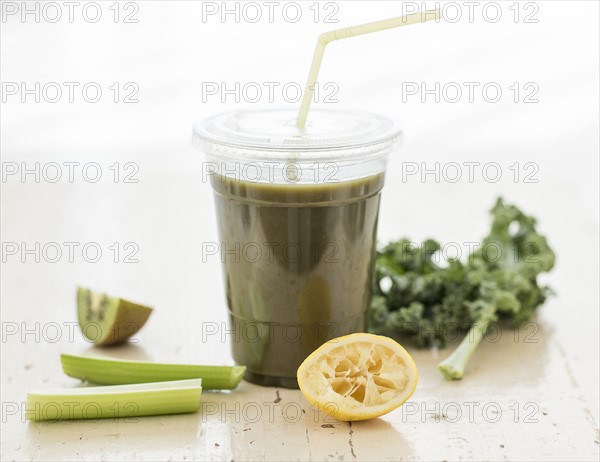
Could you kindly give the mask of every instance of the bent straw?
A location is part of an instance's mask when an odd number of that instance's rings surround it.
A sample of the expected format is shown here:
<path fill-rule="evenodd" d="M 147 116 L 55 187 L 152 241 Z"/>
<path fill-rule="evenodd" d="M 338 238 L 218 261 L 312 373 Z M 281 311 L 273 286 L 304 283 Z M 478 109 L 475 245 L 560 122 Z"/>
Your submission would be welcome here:
<path fill-rule="evenodd" d="M 435 10 L 426 10 L 422 12 L 349 27 L 335 30 L 321 34 L 318 39 L 311 66 L 296 124 L 299 129 L 304 129 L 308 113 L 314 92 L 314 86 L 316 82 L 326 46 L 329 42 L 394 28 L 432 20 L 437 20 L 441 18 L 441 9 Z"/>

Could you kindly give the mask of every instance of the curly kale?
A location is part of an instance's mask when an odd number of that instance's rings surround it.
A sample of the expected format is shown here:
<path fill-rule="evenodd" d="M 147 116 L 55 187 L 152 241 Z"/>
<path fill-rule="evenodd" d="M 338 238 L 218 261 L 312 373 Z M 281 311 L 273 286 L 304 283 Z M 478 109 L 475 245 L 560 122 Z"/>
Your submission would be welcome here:
<path fill-rule="evenodd" d="M 438 367 L 447 379 L 461 379 L 468 361 L 490 325 L 501 320 L 511 322 L 516 326 L 529 319 L 536 308 L 543 303 L 550 291 L 547 287 L 540 287 L 537 282 L 537 274 L 550 271 L 555 264 L 555 255 L 544 237 L 537 232 L 535 219 L 526 215 L 513 205 L 506 205 L 500 197 L 491 211 L 493 217 L 491 230 L 478 249 L 470 254 L 465 262 L 452 258 L 442 264 L 439 252 L 442 246 L 437 241 L 427 240 L 419 246 L 405 238 L 389 244 L 378 253 L 376 261 L 374 295 L 370 312 L 371 328 L 375 332 L 392 334 L 421 346 L 445 346 L 449 338 L 455 338 L 462 332 L 469 331 L 457 349 Z"/>

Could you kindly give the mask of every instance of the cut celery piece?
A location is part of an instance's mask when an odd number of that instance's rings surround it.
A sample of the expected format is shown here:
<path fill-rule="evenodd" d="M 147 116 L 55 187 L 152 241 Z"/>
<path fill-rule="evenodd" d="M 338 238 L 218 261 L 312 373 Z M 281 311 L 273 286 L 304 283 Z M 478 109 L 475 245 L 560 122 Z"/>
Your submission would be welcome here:
<path fill-rule="evenodd" d="M 105 385 L 115 385 L 201 378 L 203 389 L 234 389 L 241 381 L 246 368 L 242 366 L 213 366 L 174 364 L 158 363 L 143 361 L 136 361 L 108 359 L 98 357 L 61 354 L 61 361 L 64 373 L 69 376 L 94 383 Z"/>
<path fill-rule="evenodd" d="M 27 394 L 26 409 L 26 419 L 36 421 L 112 418 L 117 419 L 125 419 L 142 416 L 188 413 L 195 412 L 199 409 L 202 386 L 201 379 L 184 380 L 127 385 L 123 385 L 44 390 L 35 391 Z"/>

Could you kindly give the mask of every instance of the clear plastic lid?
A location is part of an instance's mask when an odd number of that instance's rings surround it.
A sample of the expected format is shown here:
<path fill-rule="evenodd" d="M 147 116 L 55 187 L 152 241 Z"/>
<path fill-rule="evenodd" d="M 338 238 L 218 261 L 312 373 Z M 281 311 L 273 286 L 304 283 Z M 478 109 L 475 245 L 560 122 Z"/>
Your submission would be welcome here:
<path fill-rule="evenodd" d="M 250 163 L 261 168 L 268 166 L 272 173 L 266 177 L 262 175 L 257 181 L 289 182 L 289 166 L 294 164 L 294 168 L 324 167 L 328 164 L 336 164 L 339 179 L 346 180 L 358 178 L 382 172 L 385 168 L 387 155 L 399 146 L 403 132 L 396 124 L 386 117 L 366 112 L 325 109 L 312 109 L 304 130 L 296 128 L 297 109 L 272 109 L 268 110 L 247 110 L 218 114 L 195 124 L 192 143 L 207 155 L 207 160 L 222 165 L 217 169 L 225 175 Z M 272 177 L 273 164 L 281 163 L 284 171 L 287 167 L 288 172 Z M 312 182 L 298 177 L 295 182 Z"/>

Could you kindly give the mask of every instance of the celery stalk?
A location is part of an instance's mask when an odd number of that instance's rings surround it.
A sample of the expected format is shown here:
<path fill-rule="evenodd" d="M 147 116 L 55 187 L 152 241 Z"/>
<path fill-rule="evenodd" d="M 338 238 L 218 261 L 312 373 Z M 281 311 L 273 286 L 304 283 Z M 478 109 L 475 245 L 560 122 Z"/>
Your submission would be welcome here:
<path fill-rule="evenodd" d="M 142 416 L 187 413 L 196 412 L 199 407 L 203 381 L 199 379 L 126 385 L 106 386 L 65 389 L 43 390 L 27 393 L 26 410 L 26 419 L 35 421 L 56 420 L 91 419 L 107 418 L 122 419 Z"/>
<path fill-rule="evenodd" d="M 111 359 L 107 359 L 98 357 L 61 354 L 61 361 L 64 373 L 69 376 L 101 385 L 113 385 L 168 381 L 201 378 L 203 389 L 233 389 L 239 384 L 245 371 L 245 366 L 209 366 L 159 363 Z"/>
<path fill-rule="evenodd" d="M 466 367 L 469 360 L 484 336 L 490 323 L 496 319 L 493 310 L 489 309 L 482 314 L 478 320 L 473 323 L 469 331 L 460 344 L 448 358 L 438 364 L 438 369 L 442 374 L 446 380 L 457 380 L 462 379 Z"/>

